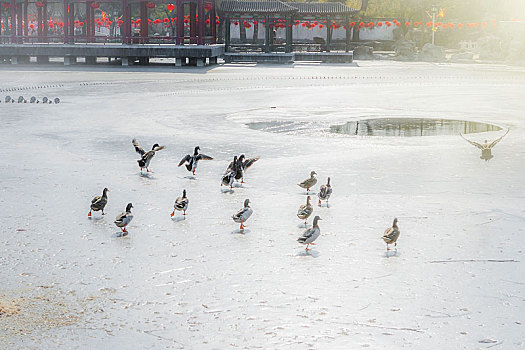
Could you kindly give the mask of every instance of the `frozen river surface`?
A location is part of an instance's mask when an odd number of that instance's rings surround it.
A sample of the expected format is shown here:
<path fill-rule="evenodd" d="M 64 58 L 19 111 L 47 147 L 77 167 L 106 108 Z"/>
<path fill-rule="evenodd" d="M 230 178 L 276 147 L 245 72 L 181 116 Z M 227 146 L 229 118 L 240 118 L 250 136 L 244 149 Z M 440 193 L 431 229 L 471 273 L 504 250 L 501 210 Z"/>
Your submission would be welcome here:
<path fill-rule="evenodd" d="M 256 66 L 222 66 L 208 70 L 154 68 L 101 68 L 83 69 L 3 67 L 0 71 L 0 136 L 2 151 L 0 214 L 0 347 L 10 349 L 238 349 L 402 349 L 516 349 L 525 347 L 525 231 L 525 114 L 525 70 L 502 66 L 361 62 L 358 67 L 334 65 Z M 468 140 L 480 143 L 497 139 L 510 129 L 508 135 L 492 149 L 491 161 L 480 159 L 481 151 L 457 135 L 408 137 L 334 135 L 325 130 L 366 118 L 425 118 L 488 122 L 503 130 L 467 135 Z M 320 215 L 321 234 L 314 249 L 307 254 L 295 240 L 303 230 L 295 213 L 307 197 L 297 185 L 314 169 L 320 179 L 314 190 L 330 176 L 334 190 L 329 208 L 315 206 L 314 215 Z M 245 186 L 228 193 L 220 190 L 220 177 L 234 154 L 261 157 L 247 173 Z M 134 137 L 148 150 L 155 142 L 166 146 L 151 162 L 152 175 L 141 177 L 131 141 Z M 200 162 L 195 180 L 177 162 L 197 145 L 215 160 Z M 401 230 L 397 254 L 386 255 L 382 234 L 396 216 Z M 134 218 L 127 237 L 117 238 L 113 219 L 132 201 Z M 230 217 L 248 197 L 254 212 L 243 235 Z M 98 213 L 87 219 L 91 199 L 106 187 L 111 191 L 104 218 Z M 186 188 L 190 202 L 186 220 L 170 219 L 174 199 Z M 61 104 L 5 104 L 6 96 L 61 97 Z M 293 122 L 301 127 L 283 132 L 258 131 L 246 125 L 263 122 Z"/>

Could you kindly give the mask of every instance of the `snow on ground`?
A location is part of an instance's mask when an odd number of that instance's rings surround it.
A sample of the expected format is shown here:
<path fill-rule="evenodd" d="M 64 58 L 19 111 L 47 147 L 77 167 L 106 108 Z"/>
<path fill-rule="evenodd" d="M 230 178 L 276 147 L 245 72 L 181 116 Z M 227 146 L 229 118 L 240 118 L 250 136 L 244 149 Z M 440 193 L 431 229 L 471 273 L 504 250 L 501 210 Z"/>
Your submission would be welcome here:
<path fill-rule="evenodd" d="M 0 299 L 10 316 L 0 313 L 0 339 L 8 349 L 74 348 L 295 349 L 431 349 L 524 348 L 525 259 L 523 245 L 525 210 L 523 178 L 525 163 L 523 100 L 525 70 L 503 66 L 373 62 L 359 62 L 359 66 L 297 64 L 293 66 L 227 65 L 205 70 L 152 67 L 1 67 L 0 98 L 2 157 L 0 211 L 3 219 L 0 234 Z M 245 123 L 269 120 L 313 120 L 330 125 L 366 117 L 394 117 L 398 116 L 459 119 L 491 122 L 511 129 L 509 133 L 493 150 L 494 157 L 489 163 L 480 159 L 481 152 L 456 135 L 406 138 L 337 136 L 319 132 L 278 134 L 249 129 Z M 321 235 L 310 255 L 295 240 L 302 231 L 295 213 L 306 197 L 298 185 L 313 169 L 319 174 L 319 185 L 331 175 L 334 191 L 329 208 L 315 206 L 314 215 L 321 215 Z M 232 193 L 221 193 L 220 177 L 234 154 L 262 157 L 246 174 L 246 184 Z M 131 138 L 148 148 L 155 143 L 167 146 L 151 162 L 152 175 L 139 175 Z M 187 179 L 187 170 L 176 167 L 179 160 L 196 146 L 216 160 L 199 163 L 196 180 Z M 381 234 L 397 216 L 401 233 L 397 255 L 386 256 Z M 113 219 L 132 201 L 134 218 L 127 237 L 116 239 Z M 91 198 L 106 188 L 110 189 L 106 216 L 87 217 Z M 241 235 L 231 217 L 248 197 L 255 212 Z M 4 96 L 17 96 L 60 97 L 61 104 L 4 104 Z M 187 220 L 173 221 L 168 214 L 184 188 L 190 200 Z M 498 138 L 503 132 L 469 135 L 474 142 Z"/>

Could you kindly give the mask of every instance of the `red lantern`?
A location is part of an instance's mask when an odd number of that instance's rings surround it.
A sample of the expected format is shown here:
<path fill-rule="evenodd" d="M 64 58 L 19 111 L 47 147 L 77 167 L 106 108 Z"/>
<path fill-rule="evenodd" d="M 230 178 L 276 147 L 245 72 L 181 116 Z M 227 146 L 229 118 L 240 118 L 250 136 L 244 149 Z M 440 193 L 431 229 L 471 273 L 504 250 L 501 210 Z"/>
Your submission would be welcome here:
<path fill-rule="evenodd" d="M 432 26 L 432 22 L 427 22 L 426 25 L 427 27 L 431 27 Z"/>
<path fill-rule="evenodd" d="M 210 19 L 206 19 L 206 23 L 205 21 L 206 24 L 210 24 Z"/>
<path fill-rule="evenodd" d="M 401 25 L 401 23 L 399 22 L 397 22 L 394 24 L 398 27 L 402 26 Z"/>
<path fill-rule="evenodd" d="M 160 24 L 161 22 L 161 20 L 160 19 L 156 19 L 152 22 L 155 24 Z"/>
<path fill-rule="evenodd" d="M 324 27 L 321 23 L 319 26 L 319 28 L 323 28 Z"/>
<path fill-rule="evenodd" d="M 42 2 L 37 1 L 36 3 L 35 1 L 35 6 L 40 8 L 44 7 L 44 3 Z"/>
<path fill-rule="evenodd" d="M 175 5 L 173 4 L 169 4 L 165 7 L 171 12 L 175 9 Z"/>
<path fill-rule="evenodd" d="M 184 19 L 184 23 L 187 24 L 189 23 L 189 19 Z"/>
<path fill-rule="evenodd" d="M 484 30 L 487 26 L 487 22 L 482 22 L 481 25 L 483 29 L 484 27 Z"/>
<path fill-rule="evenodd" d="M 34 24 L 30 24 L 29 27 L 30 29 L 34 29 L 35 25 L 34 27 Z"/>
<path fill-rule="evenodd" d="M 94 2 L 90 4 L 90 7 L 94 9 L 96 9 L 100 7 L 100 4 L 96 2 Z"/>
<path fill-rule="evenodd" d="M 373 28 L 374 27 L 374 23 L 373 22 L 369 22 L 368 25 L 369 28 Z"/>
<path fill-rule="evenodd" d="M 392 24 L 391 22 L 387 21 L 386 24 L 389 28 Z"/>
<path fill-rule="evenodd" d="M 408 28 L 410 26 L 410 22 L 405 22 L 405 26 Z"/>
<path fill-rule="evenodd" d="M 150 9 L 151 9 L 155 8 L 155 4 L 150 2 L 148 2 L 147 4 L 146 2 L 146 7 Z"/>
<path fill-rule="evenodd" d="M 354 27 L 356 23 L 354 22 L 350 22 L 349 26 L 350 24 L 350 27 Z"/>
<path fill-rule="evenodd" d="M 120 27 L 123 23 L 123 21 L 121 20 L 120 21 L 119 19 L 118 24 Z M 135 22 L 133 21 L 130 22 L 133 24 L 135 24 Z"/>
<path fill-rule="evenodd" d="M 377 25 L 377 26 L 382 27 L 383 23 L 382 22 L 378 22 Z"/>
<path fill-rule="evenodd" d="M 54 24 L 53 23 L 49 23 L 48 26 L 51 30 L 52 29 L 54 28 Z"/>
<path fill-rule="evenodd" d="M 82 27 L 84 27 L 85 23 L 84 25 L 84 22 L 79 22 L 79 26 Z"/>
<path fill-rule="evenodd" d="M 457 25 L 459 27 L 457 28 L 461 30 L 464 26 L 462 23 L 460 23 Z"/>
<path fill-rule="evenodd" d="M 204 7 L 206 11 L 207 10 L 210 11 L 212 7 L 213 6 L 209 3 L 206 3 Z"/>
<path fill-rule="evenodd" d="M 171 21 L 167 18 L 164 18 L 163 21 L 164 23 L 168 23 Z"/>

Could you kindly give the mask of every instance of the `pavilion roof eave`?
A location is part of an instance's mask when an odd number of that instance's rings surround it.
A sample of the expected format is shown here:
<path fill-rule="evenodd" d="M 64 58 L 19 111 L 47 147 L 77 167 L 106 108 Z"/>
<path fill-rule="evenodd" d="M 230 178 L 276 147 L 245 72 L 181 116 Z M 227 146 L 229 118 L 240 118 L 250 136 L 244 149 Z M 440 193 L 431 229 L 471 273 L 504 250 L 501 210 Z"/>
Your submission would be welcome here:
<path fill-rule="evenodd" d="M 263 1 L 248 1 L 226 0 L 220 3 L 219 7 L 219 11 L 224 14 L 231 15 L 244 15 L 248 14 L 253 15 L 260 15 L 292 14 L 298 10 L 286 3 L 277 0 Z"/>

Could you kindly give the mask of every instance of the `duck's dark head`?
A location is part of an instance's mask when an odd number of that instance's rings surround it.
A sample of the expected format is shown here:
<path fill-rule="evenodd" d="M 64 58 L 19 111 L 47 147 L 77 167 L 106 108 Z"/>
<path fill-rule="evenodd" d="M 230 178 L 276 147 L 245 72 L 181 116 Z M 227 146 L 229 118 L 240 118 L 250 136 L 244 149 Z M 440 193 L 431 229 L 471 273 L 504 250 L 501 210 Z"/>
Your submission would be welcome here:
<path fill-rule="evenodd" d="M 200 148 L 199 146 L 196 146 L 194 150 L 194 155 L 198 155 Z"/>
<path fill-rule="evenodd" d="M 397 226 L 398 220 L 396 217 L 393 222 L 393 226 Z"/>
<path fill-rule="evenodd" d="M 307 202 L 309 205 L 311 198 L 310 196 L 307 196 Z"/>
<path fill-rule="evenodd" d="M 127 207 L 126 208 L 126 212 L 130 212 L 133 207 L 132 203 L 128 203 Z"/>
<path fill-rule="evenodd" d="M 158 147 L 160 147 L 160 145 L 156 143 L 155 143 L 152 148 L 152 150 L 153 150 Z"/>
<path fill-rule="evenodd" d="M 310 176 L 313 177 L 318 174 L 314 171 L 311 171 L 311 172 Z"/>
<path fill-rule="evenodd" d="M 244 207 L 249 207 L 250 200 L 248 199 L 247 198 L 244 202 Z"/>
<path fill-rule="evenodd" d="M 183 193 L 183 198 L 186 198 L 186 191 L 184 188 Z"/>
<path fill-rule="evenodd" d="M 330 177 L 328 177 L 327 180 L 327 185 L 330 185 Z"/>
<path fill-rule="evenodd" d="M 243 154 L 241 154 L 238 159 L 240 160 L 238 161 L 241 161 L 245 159 L 245 155 Z"/>
<path fill-rule="evenodd" d="M 106 195 L 109 190 L 108 188 L 104 188 L 103 191 L 103 195 Z"/>
<path fill-rule="evenodd" d="M 235 163 L 239 160 L 241 159 L 236 157 L 238 156 L 234 156 L 233 162 Z"/>
<path fill-rule="evenodd" d="M 317 226 L 319 220 L 322 220 L 319 216 L 315 216 L 313 222 L 313 226 Z"/>

